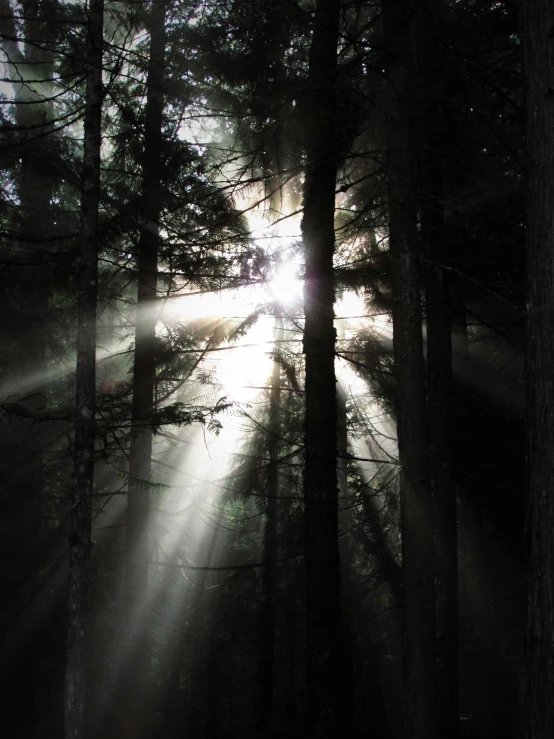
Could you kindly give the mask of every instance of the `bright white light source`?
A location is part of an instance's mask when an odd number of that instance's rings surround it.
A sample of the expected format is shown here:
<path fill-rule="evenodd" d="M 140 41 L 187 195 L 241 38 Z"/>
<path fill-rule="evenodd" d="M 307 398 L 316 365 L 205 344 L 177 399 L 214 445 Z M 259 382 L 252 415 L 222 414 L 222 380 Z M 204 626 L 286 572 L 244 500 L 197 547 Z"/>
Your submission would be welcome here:
<path fill-rule="evenodd" d="M 292 262 L 284 262 L 277 265 L 275 278 L 270 283 L 270 289 L 273 295 L 278 302 L 283 305 L 289 305 L 300 300 L 302 296 L 303 283 L 298 274 L 298 265 Z"/>
<path fill-rule="evenodd" d="M 349 290 L 344 292 L 340 299 L 336 301 L 335 312 L 337 317 L 346 320 L 350 319 L 358 323 L 358 319 L 364 318 L 367 312 L 363 296 L 358 295 L 355 291 Z"/>

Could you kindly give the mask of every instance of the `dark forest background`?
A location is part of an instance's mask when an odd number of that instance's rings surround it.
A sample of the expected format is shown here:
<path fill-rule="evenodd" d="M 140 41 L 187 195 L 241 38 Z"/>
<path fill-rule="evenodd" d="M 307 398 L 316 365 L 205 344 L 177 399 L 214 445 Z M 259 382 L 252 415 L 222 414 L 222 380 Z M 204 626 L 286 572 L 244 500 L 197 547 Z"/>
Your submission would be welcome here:
<path fill-rule="evenodd" d="M 554 737 L 552 566 L 552 319 L 553 11 L 548 2 L 469 0 L 197 0 L 108 1 L 0 0 L 1 77 L 0 88 L 0 287 L 1 723 L 3 737 L 137 739 L 284 737 L 420 739 Z M 286 264 L 291 293 L 283 296 L 274 285 Z M 294 292 L 294 272 L 304 284 L 303 296 Z"/>

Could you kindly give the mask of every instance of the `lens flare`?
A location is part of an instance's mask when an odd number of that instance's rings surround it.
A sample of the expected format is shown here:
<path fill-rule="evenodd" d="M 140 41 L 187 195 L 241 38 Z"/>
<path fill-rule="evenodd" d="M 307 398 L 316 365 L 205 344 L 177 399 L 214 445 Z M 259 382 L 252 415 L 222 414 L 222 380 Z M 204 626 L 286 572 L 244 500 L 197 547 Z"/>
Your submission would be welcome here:
<path fill-rule="evenodd" d="M 270 282 L 269 287 L 272 294 L 279 303 L 284 306 L 289 306 L 296 302 L 300 301 L 302 297 L 302 289 L 303 283 L 298 274 L 299 270 L 299 265 L 291 261 L 277 264 L 275 277 Z"/>

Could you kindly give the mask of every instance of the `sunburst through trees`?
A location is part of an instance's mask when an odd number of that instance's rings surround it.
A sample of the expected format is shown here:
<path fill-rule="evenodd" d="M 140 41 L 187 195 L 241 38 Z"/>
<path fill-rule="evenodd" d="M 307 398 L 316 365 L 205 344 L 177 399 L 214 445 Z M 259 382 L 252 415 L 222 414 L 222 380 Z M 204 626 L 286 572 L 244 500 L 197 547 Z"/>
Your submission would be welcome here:
<path fill-rule="evenodd" d="M 552 26 L 512 3 L 434 0 L 347 3 L 343 0 L 108 1 L 0 0 L 1 97 L 0 302 L 3 347 L 0 386 L 2 553 L 2 728 L 5 736 L 62 737 L 69 739 L 227 739 L 272 737 L 426 739 L 522 737 L 526 704 L 532 709 L 527 739 L 546 739 L 539 729 L 550 678 L 541 666 L 539 625 L 551 619 L 549 599 L 531 599 L 531 682 L 527 683 L 524 652 L 525 580 L 523 534 L 525 471 L 523 357 L 525 315 L 525 188 L 520 43 L 522 18 L 538 49 Z M 531 148 L 550 131 L 534 128 L 546 85 L 528 58 L 530 120 Z M 528 528 L 532 578 L 537 577 L 541 500 L 534 488 Z M 551 368 L 534 355 L 531 330 L 532 377 L 547 378 Z"/>

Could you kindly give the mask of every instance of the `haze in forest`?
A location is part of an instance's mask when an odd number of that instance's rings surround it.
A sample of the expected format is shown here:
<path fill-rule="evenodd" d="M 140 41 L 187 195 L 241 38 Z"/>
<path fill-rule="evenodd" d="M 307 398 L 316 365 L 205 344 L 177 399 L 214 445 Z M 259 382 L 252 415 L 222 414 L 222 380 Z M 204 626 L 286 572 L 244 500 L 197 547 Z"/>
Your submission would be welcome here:
<path fill-rule="evenodd" d="M 395 0 L 380 3 L 337 0 L 132 0 L 0 0 L 0 330 L 1 630 L 1 736 L 46 739 L 295 739 L 552 739 L 554 731 L 553 367 L 554 153 L 552 36 L 554 9 L 549 1 Z"/>

